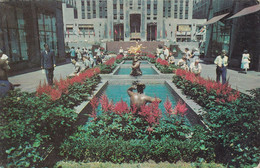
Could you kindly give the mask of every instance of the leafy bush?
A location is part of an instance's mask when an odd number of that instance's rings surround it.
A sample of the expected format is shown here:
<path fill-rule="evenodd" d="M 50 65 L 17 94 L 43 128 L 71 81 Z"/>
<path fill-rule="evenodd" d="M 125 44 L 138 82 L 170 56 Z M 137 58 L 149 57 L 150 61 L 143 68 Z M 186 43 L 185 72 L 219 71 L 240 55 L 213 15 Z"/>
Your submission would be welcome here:
<path fill-rule="evenodd" d="M 119 64 L 123 61 L 123 55 L 119 55 L 121 54 L 117 55 L 116 59 L 116 63 Z"/>
<path fill-rule="evenodd" d="M 171 64 L 169 64 L 167 60 L 163 60 L 160 58 L 159 57 L 156 61 L 155 65 L 158 70 L 162 73 L 173 73 L 173 71 L 176 71 L 174 70 L 179 69 L 179 67 L 175 65 Z"/>
<path fill-rule="evenodd" d="M 209 138 L 210 132 L 204 130 L 201 126 L 193 127 L 189 127 L 184 117 L 178 113 L 177 109 L 171 109 L 172 113 L 166 113 L 164 118 L 157 123 L 156 119 L 151 121 L 147 115 L 142 114 L 146 112 L 143 110 L 137 113 L 134 109 L 130 110 L 122 101 L 112 105 L 105 97 L 101 97 L 102 101 L 103 114 L 97 116 L 94 120 L 83 127 L 79 127 L 77 132 L 64 141 L 64 142 L 61 146 L 61 155 L 66 156 L 70 159 L 75 159 L 79 161 L 92 161 L 120 163 L 127 162 L 144 162 L 152 159 L 157 162 L 163 161 L 176 162 L 180 160 L 189 161 L 196 161 L 203 160 L 212 161 L 214 157 L 213 144 Z M 151 107 L 155 110 L 155 104 Z M 119 109 L 125 109 L 119 113 Z"/>
<path fill-rule="evenodd" d="M 57 146 L 65 137 L 70 135 L 73 130 L 73 126 L 76 120 L 77 115 L 74 111 L 73 107 L 88 99 L 89 95 L 99 82 L 100 78 L 98 74 L 93 74 L 88 77 L 89 73 L 82 74 L 71 79 L 56 81 L 54 86 L 50 87 L 46 85 L 39 86 L 36 93 L 32 93 L 22 92 L 18 90 L 10 91 L 8 96 L 1 99 L 0 103 L 1 110 L 0 117 L 1 121 L 0 126 L 1 135 L 0 139 L 1 165 L 5 165 L 9 167 L 40 167 L 43 156 L 47 156 L 46 151 L 50 146 Z M 56 92 L 59 92 L 58 96 L 55 96 Z"/>
<path fill-rule="evenodd" d="M 256 88 L 254 97 L 250 97 L 232 89 L 228 84 L 224 85 L 215 82 L 211 80 L 207 80 L 200 77 L 195 77 L 192 73 L 181 70 L 177 70 L 173 80 L 177 87 L 181 88 L 183 92 L 203 107 L 207 113 L 202 117 L 207 120 L 207 124 L 212 131 L 212 139 L 214 139 L 216 146 L 215 152 L 217 161 L 236 167 L 242 167 L 256 165 L 258 164 L 258 159 L 260 155 L 259 140 L 258 142 L 260 129 L 258 126 L 260 122 L 257 117 L 260 109 L 259 100 L 257 100 L 259 93 Z"/>
<path fill-rule="evenodd" d="M 102 74 L 108 74 L 112 72 L 115 68 L 116 66 L 115 61 L 116 63 L 116 58 L 113 57 L 111 58 L 104 63 L 96 66 L 99 67 L 101 75 Z"/>

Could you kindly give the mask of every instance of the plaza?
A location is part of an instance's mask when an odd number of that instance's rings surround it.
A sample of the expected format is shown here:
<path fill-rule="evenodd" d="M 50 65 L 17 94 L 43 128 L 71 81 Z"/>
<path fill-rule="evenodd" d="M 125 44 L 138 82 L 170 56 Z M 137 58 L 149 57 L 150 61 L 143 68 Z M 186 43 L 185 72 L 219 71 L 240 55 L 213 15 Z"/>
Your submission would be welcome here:
<path fill-rule="evenodd" d="M 250 46 L 259 35 L 259 31 L 248 33 L 248 40 L 244 42 L 244 37 L 233 38 L 243 28 L 248 32 L 259 29 L 252 26 L 238 25 L 246 22 L 245 18 L 250 19 L 259 17 L 260 3 L 251 1 L 237 3 L 211 0 L 129 0 L 68 0 L 44 2 L 40 0 L 15 2 L 11 1 L 4 1 L 0 3 L 2 17 L 0 21 L 0 69 L 0 110 L 0 130 L 1 134 L 0 147 L 0 167 L 151 167 L 259 167 L 259 116 L 260 92 L 259 51 L 256 42 Z M 246 58 L 248 70 L 239 65 Z M 231 5 L 235 6 L 235 11 L 231 10 Z M 245 12 L 238 16 L 240 10 Z M 218 82 L 219 75 L 223 78 Z M 248 8 L 254 11 L 248 12 Z"/>

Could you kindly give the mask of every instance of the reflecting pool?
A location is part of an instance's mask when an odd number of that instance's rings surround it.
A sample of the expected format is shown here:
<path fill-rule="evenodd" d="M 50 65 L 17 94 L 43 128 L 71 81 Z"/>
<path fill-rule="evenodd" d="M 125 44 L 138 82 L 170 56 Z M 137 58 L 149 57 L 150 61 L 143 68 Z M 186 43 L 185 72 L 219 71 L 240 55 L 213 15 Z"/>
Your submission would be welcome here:
<path fill-rule="evenodd" d="M 141 68 L 142 74 L 145 75 L 158 75 L 158 73 L 151 67 L 147 67 L 149 68 Z M 130 75 L 131 69 L 132 68 L 121 68 L 114 74 L 117 75 Z"/>

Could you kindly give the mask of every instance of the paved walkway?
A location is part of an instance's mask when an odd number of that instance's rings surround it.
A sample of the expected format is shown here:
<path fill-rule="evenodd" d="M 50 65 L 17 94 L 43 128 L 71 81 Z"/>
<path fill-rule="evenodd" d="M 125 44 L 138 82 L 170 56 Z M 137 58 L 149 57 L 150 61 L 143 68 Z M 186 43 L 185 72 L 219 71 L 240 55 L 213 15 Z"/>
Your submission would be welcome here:
<path fill-rule="evenodd" d="M 242 92 L 245 93 L 249 94 L 248 90 L 254 89 L 256 88 L 260 88 L 260 72 L 252 71 L 248 71 L 248 73 L 246 74 L 236 70 L 228 69 L 227 72 L 227 80 L 229 80 L 229 83 L 233 89 L 237 89 Z M 216 80 L 216 66 L 213 64 L 207 64 L 201 63 L 202 67 L 202 71 L 201 76 L 205 78 L 210 78 Z"/>
<path fill-rule="evenodd" d="M 33 92 L 36 91 L 37 86 L 39 85 L 40 81 L 43 83 L 45 79 L 46 82 L 46 75 L 42 73 L 42 70 L 38 70 L 36 71 L 27 73 L 19 75 L 14 75 L 16 76 L 9 77 L 9 81 L 14 84 L 20 84 L 22 85 L 16 88 L 20 88 L 23 91 Z M 68 75 L 72 73 L 74 69 L 73 65 L 70 63 L 68 64 L 61 65 L 56 67 L 54 71 L 54 78 L 59 79 L 60 79 L 60 77 L 64 78 Z"/>
<path fill-rule="evenodd" d="M 234 89 L 236 89 L 236 88 L 240 91 L 244 93 L 248 93 L 247 90 L 258 88 L 260 87 L 260 72 L 250 71 L 249 70 L 247 74 L 242 73 L 238 73 L 240 72 L 234 70 L 228 69 L 227 74 L 227 78 L 229 78 L 229 82 Z M 44 74 L 43 75 L 41 70 L 23 74 L 10 77 L 9 78 L 10 82 L 15 84 L 16 82 L 22 85 L 17 88 L 21 88 L 21 90 L 31 92 L 35 91 L 37 86 L 38 86 L 40 81 L 44 82 L 42 81 L 46 80 L 46 78 Z M 56 67 L 54 73 L 54 77 L 58 79 L 60 78 L 60 76 L 64 78 L 68 75 L 73 71 L 73 66 L 70 62 L 69 64 L 61 65 Z M 202 72 L 201 76 L 207 78 L 211 78 L 215 80 L 216 76 L 216 74 L 215 69 L 216 69 L 215 65 L 211 64 L 206 64 L 202 63 Z"/>

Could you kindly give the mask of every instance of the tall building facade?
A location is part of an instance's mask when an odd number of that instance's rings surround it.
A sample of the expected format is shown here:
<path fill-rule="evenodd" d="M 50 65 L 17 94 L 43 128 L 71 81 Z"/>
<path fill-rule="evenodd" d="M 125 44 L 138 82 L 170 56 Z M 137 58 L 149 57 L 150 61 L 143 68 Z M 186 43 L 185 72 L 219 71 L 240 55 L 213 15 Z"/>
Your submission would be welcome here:
<path fill-rule="evenodd" d="M 46 1 L 42 0 L 34 1 L 16 1 L 4 0 L 0 2 L 0 48 L 5 54 L 9 56 L 9 62 L 12 71 L 16 71 L 28 69 L 34 67 L 40 67 L 40 53 L 43 48 L 44 43 L 47 43 L 55 52 L 57 62 L 65 60 L 65 50 L 64 39 L 62 11 L 62 2 L 54 0 L 55 1 Z"/>
<path fill-rule="evenodd" d="M 229 61 L 229 65 L 233 67 L 240 68 L 241 61 L 243 50 L 248 50 L 252 58 L 251 61 L 250 68 L 254 70 L 260 71 L 260 48 L 259 50 L 260 42 L 260 6 L 259 1 L 255 0 L 194 0 L 194 4 L 196 7 L 194 8 L 193 15 L 195 18 L 199 18 L 199 12 L 206 13 L 207 22 L 205 24 L 207 27 L 207 39 L 205 43 L 205 60 L 213 62 L 216 56 L 220 54 L 221 50 L 224 49 L 228 51 Z"/>
<path fill-rule="evenodd" d="M 164 41 L 164 40 L 180 42 L 185 41 L 201 40 L 201 34 L 197 36 L 196 31 L 198 31 L 206 20 L 197 19 L 193 20 L 192 17 L 192 13 L 193 5 L 192 0 L 76 0 L 76 8 L 71 8 L 64 4 L 63 5 L 64 28 L 65 34 L 65 41 L 70 43 L 77 42 L 122 41 Z"/>

